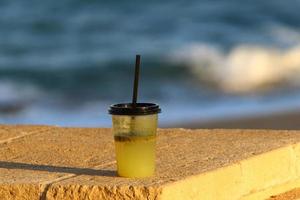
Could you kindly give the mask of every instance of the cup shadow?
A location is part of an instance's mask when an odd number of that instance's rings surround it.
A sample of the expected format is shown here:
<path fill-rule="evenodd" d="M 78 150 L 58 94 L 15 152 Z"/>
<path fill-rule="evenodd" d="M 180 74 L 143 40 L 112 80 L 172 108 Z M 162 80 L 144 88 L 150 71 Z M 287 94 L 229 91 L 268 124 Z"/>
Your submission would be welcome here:
<path fill-rule="evenodd" d="M 78 175 L 82 175 L 99 176 L 112 177 L 116 177 L 117 175 L 116 171 L 111 170 L 97 169 L 84 168 L 70 167 L 57 166 L 47 165 L 43 165 L 33 164 L 14 162 L 0 161 L 0 168 L 11 169 L 20 169 L 29 170 L 42 171 L 58 173 L 70 173 Z"/>

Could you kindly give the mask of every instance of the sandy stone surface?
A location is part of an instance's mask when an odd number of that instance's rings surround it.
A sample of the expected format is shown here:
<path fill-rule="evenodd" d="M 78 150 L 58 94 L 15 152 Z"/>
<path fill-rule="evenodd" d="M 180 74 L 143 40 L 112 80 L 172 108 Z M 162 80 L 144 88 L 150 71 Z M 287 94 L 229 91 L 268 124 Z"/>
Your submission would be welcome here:
<path fill-rule="evenodd" d="M 16 125 L 8 126 L 4 125 L 0 125 L 0 144 L 3 143 L 11 142 L 14 139 L 27 135 L 38 133 L 48 130 L 50 128 L 47 126 L 34 126 Z"/>
<path fill-rule="evenodd" d="M 300 200 L 300 188 L 297 188 L 292 190 L 279 195 L 273 196 L 272 196 L 267 200 Z"/>
<path fill-rule="evenodd" d="M 300 141 L 300 132 L 296 131 L 235 130 L 215 130 L 159 129 L 157 141 L 157 167 L 156 174 L 153 178 L 135 179 L 121 178 L 116 175 L 116 168 L 113 139 L 111 129 L 99 128 L 65 128 L 41 126 L 9 126 L 1 125 L 0 130 L 0 138 L 15 138 L 9 142 L 0 143 L 0 197 L 5 199 L 153 199 L 199 199 L 199 195 L 204 199 L 237 199 L 243 195 L 298 177 L 298 163 L 296 158 L 300 149 L 297 145 Z M 266 163 L 272 163 L 272 168 L 266 167 Z M 17 138 L 18 134 L 23 136 Z M 251 181 L 246 183 L 246 179 Z"/>

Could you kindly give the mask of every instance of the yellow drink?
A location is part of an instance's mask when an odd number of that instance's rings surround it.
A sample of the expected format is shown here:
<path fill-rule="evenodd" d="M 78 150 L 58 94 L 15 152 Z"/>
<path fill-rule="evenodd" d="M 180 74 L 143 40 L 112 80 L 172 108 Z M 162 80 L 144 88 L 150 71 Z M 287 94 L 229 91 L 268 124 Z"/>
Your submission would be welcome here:
<path fill-rule="evenodd" d="M 155 150 L 156 136 L 141 136 L 119 135 L 114 135 L 115 143 L 116 154 L 117 164 L 117 170 L 119 175 L 125 177 L 144 177 L 153 176 L 155 169 Z"/>
<path fill-rule="evenodd" d="M 115 147 L 117 166 L 117 171 L 119 176 L 130 178 L 136 178 L 153 176 L 155 171 L 155 155 L 156 137 L 156 133 L 158 118 L 158 114 L 161 110 L 157 104 L 149 103 L 138 103 L 134 106 L 130 103 L 126 103 L 122 104 L 115 104 L 110 107 L 109 112 L 112 116 L 114 140 L 115 140 Z"/>

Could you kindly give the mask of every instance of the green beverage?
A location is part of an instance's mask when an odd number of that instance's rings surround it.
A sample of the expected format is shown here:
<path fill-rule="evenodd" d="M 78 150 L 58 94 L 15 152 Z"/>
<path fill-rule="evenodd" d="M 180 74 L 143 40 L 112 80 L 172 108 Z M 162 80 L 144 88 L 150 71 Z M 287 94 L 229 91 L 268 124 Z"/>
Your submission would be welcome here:
<path fill-rule="evenodd" d="M 158 105 L 153 103 L 137 103 L 138 82 L 140 63 L 140 55 L 136 55 L 135 75 L 134 82 L 132 103 L 128 103 L 116 104 L 109 107 L 109 112 L 112 116 L 114 140 L 115 140 L 115 149 L 117 165 L 117 169 L 119 176 L 131 178 L 135 178 L 148 177 L 154 175 L 155 169 L 155 154 L 156 134 L 158 115 L 161 111 Z"/>
<path fill-rule="evenodd" d="M 117 165 L 117 169 L 118 175 L 124 177 L 139 178 L 152 176 L 155 172 L 155 157 L 156 135 L 158 117 L 157 113 L 160 112 L 158 105 L 149 103 L 138 103 L 136 107 L 132 108 L 130 104 L 118 104 L 111 106 L 110 111 L 109 111 L 112 115 L 114 139 L 115 143 L 115 150 Z"/>
<path fill-rule="evenodd" d="M 125 177 L 147 177 L 153 175 L 155 170 L 155 150 L 156 136 L 139 136 L 135 137 L 121 136 L 116 135 L 118 136 L 114 136 L 117 165 L 117 170 L 119 175 Z"/>

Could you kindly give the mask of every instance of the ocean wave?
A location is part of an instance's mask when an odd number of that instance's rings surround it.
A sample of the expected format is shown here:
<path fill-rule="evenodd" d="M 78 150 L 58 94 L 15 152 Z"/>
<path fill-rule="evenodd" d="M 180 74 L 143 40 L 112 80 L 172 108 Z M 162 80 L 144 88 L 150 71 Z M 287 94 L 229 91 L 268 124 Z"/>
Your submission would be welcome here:
<path fill-rule="evenodd" d="M 287 48 L 271 47 L 255 45 L 238 45 L 228 51 L 222 50 L 219 46 L 215 46 L 208 44 L 194 43 L 185 46 L 174 52 L 171 52 L 170 56 L 150 57 L 146 55 L 142 63 L 142 82 L 145 91 L 153 92 L 153 88 L 168 84 L 180 85 L 194 77 L 200 81 L 197 87 L 215 86 L 225 92 L 244 93 L 263 91 L 280 87 L 300 87 L 300 82 L 299 78 L 300 72 L 300 44 Z M 80 64 L 76 67 L 46 68 L 43 69 L 34 67 L 18 68 L 20 67 L 0 68 L 0 80 L 9 80 L 17 84 L 28 84 L 48 93 L 58 94 L 67 98 L 77 96 L 81 96 L 81 98 L 99 98 L 106 99 L 114 97 L 117 98 L 122 98 L 125 94 L 116 95 L 115 90 L 130 91 L 134 67 L 134 63 L 126 60 L 120 60 L 104 63 L 90 63 Z"/>
<path fill-rule="evenodd" d="M 282 25 L 275 25 L 277 26 L 273 26 L 269 27 L 269 31 L 272 38 L 273 37 L 276 43 L 292 46 L 300 43 L 300 30 L 297 26 L 297 28 L 293 28 Z"/>
<path fill-rule="evenodd" d="M 292 47 L 283 49 L 256 45 L 238 45 L 227 52 L 223 51 L 216 47 L 208 45 L 195 43 L 184 47 L 178 51 L 174 52 L 171 56 L 172 61 L 181 63 L 190 67 L 189 68 L 200 80 L 214 84 L 218 87 L 227 92 L 251 92 L 268 88 L 273 88 L 280 85 L 288 86 L 300 86 L 300 82 L 299 78 L 300 72 L 300 44 L 296 45 Z"/>
<path fill-rule="evenodd" d="M 36 101 L 44 96 L 43 92 L 39 90 L 33 85 L 25 84 L 21 84 L 7 80 L 1 80 L 0 83 L 0 94 L 1 92 L 0 101 L 0 114 L 14 114 L 18 113 L 22 111 L 28 106 L 36 102 Z"/>

